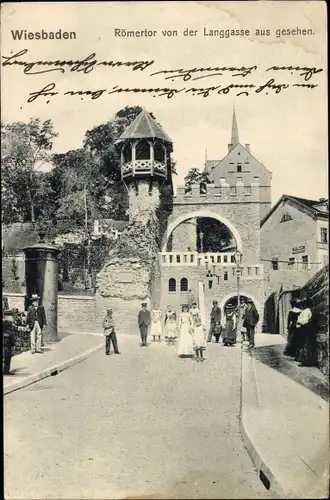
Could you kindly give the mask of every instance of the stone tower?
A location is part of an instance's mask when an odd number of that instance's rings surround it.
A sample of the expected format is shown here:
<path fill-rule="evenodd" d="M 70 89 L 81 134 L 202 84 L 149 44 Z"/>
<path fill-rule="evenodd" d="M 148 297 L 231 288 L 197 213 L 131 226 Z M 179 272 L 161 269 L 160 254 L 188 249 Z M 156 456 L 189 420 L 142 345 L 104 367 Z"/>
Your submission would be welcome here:
<path fill-rule="evenodd" d="M 161 189 L 166 185 L 172 187 L 171 164 L 172 141 L 168 136 L 150 115 L 147 111 L 143 110 L 134 121 L 124 132 L 117 142 L 118 147 L 121 155 L 121 177 L 127 188 L 129 197 L 129 215 L 131 221 L 146 211 L 155 209 L 159 206 Z"/>
<path fill-rule="evenodd" d="M 98 308 L 113 308 L 118 328 L 127 333 L 134 333 L 136 329 L 137 314 L 142 301 L 146 301 L 150 307 L 158 308 L 160 304 L 161 284 L 161 274 L 159 262 L 160 239 L 163 209 L 159 210 L 163 197 L 164 192 L 172 192 L 171 157 L 172 143 L 169 137 L 149 114 L 144 109 L 130 126 L 126 129 L 116 143 L 121 159 L 121 178 L 127 188 L 129 199 L 129 224 L 122 234 L 109 254 L 107 261 L 98 276 L 97 285 L 97 300 Z"/>

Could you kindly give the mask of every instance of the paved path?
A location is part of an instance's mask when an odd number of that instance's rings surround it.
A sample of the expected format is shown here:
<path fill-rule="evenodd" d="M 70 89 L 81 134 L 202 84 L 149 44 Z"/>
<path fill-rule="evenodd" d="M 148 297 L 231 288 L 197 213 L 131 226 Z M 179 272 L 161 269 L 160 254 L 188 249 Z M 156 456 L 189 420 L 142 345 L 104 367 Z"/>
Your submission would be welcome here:
<path fill-rule="evenodd" d="M 197 363 L 189 359 L 181 360 L 176 357 L 176 349 L 156 344 L 146 348 L 139 348 L 138 338 L 119 339 L 122 356 L 106 356 L 101 351 L 57 376 L 49 378 L 5 397 L 5 499 L 52 499 L 183 498 L 270 498 L 270 492 L 265 490 L 242 443 L 239 428 L 240 389 L 240 346 L 229 348 L 213 344 L 207 349 L 205 363 Z"/>
<path fill-rule="evenodd" d="M 11 371 L 12 375 L 6 375 L 3 379 L 3 384 L 5 393 L 13 387 L 24 385 L 32 378 L 32 379 L 40 373 L 60 364 L 80 357 L 96 348 L 104 342 L 103 336 L 75 334 L 59 334 L 60 341 L 55 343 L 46 344 L 43 350 L 43 354 L 36 354 L 32 355 L 30 351 L 24 352 L 13 357 L 11 363 Z"/>

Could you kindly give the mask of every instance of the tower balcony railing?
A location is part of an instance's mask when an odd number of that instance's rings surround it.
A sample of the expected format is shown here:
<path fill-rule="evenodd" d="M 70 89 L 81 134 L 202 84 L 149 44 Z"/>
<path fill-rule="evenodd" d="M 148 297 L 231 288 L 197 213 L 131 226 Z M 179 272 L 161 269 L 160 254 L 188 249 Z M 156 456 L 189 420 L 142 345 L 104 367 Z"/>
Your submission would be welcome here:
<path fill-rule="evenodd" d="M 152 175 L 156 174 L 161 176 L 166 177 L 166 167 L 165 163 L 156 160 L 148 159 L 143 159 L 141 160 L 135 160 L 129 161 L 123 164 L 121 168 L 123 178 L 134 175 L 141 175 L 145 174 Z"/>
<path fill-rule="evenodd" d="M 235 259 L 235 252 L 223 253 L 225 252 L 217 253 L 180 252 L 160 252 L 159 254 L 161 267 L 194 267 L 201 268 L 204 272 L 208 270 L 212 272 L 218 273 L 218 271 L 230 273 L 235 277 L 237 267 Z M 243 264 L 240 266 L 241 272 L 241 277 L 244 279 L 263 279 L 264 273 L 264 269 L 263 264 L 256 263 L 258 264 Z"/>

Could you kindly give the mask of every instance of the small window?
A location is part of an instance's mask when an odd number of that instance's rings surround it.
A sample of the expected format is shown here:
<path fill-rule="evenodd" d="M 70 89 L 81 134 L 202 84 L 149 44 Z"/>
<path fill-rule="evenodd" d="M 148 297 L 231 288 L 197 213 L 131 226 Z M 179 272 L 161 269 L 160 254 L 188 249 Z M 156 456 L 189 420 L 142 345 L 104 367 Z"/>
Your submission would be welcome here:
<path fill-rule="evenodd" d="M 176 255 L 176 262 L 179 263 L 180 263 L 181 259 L 180 260 L 180 255 Z"/>
<path fill-rule="evenodd" d="M 237 193 L 236 188 L 236 187 L 230 187 L 230 195 L 236 195 L 236 191 Z"/>
<path fill-rule="evenodd" d="M 226 263 L 227 263 L 228 260 L 227 255 L 224 255 L 223 262 Z"/>
<path fill-rule="evenodd" d="M 292 218 L 290 214 L 286 213 L 282 216 L 282 217 L 280 221 L 281 223 L 284 222 L 292 220 Z"/>
<path fill-rule="evenodd" d="M 252 194 L 251 187 L 252 186 L 245 186 L 245 195 L 247 195 L 247 196 Z"/>
<path fill-rule="evenodd" d="M 260 275 L 260 268 L 258 267 L 255 268 L 255 273 L 256 275 Z"/>
<path fill-rule="evenodd" d="M 227 281 L 228 279 L 228 273 L 226 270 L 224 273 L 224 280 Z"/>
<path fill-rule="evenodd" d="M 278 270 L 278 261 L 279 260 L 275 259 L 271 261 L 271 265 L 273 270 Z"/>
<path fill-rule="evenodd" d="M 295 267 L 295 258 L 293 257 L 291 258 L 289 258 L 288 265 L 289 268 L 292 269 Z"/>
<path fill-rule="evenodd" d="M 304 269 L 308 269 L 309 265 L 309 259 L 308 255 L 303 255 L 302 258 L 302 268 Z"/>
<path fill-rule="evenodd" d="M 180 290 L 181 292 L 185 292 L 188 291 L 188 282 L 187 278 L 182 278 L 180 282 Z"/>
<path fill-rule="evenodd" d="M 248 276 L 251 276 L 252 272 L 252 271 L 251 267 L 249 267 L 247 268 L 248 274 Z"/>
<path fill-rule="evenodd" d="M 328 241 L 328 229 L 326 228 L 321 228 L 321 242 L 323 243 L 327 243 Z"/>
<path fill-rule="evenodd" d="M 176 280 L 174 278 L 170 278 L 172 279 L 169 279 L 169 288 L 168 286 L 169 292 L 176 292 Z"/>
<path fill-rule="evenodd" d="M 211 289 L 212 289 L 213 285 L 213 281 L 211 280 L 209 280 L 208 283 L 208 288 Z"/>
<path fill-rule="evenodd" d="M 240 173 L 242 172 L 242 165 L 237 165 L 237 172 Z"/>
<path fill-rule="evenodd" d="M 221 263 L 221 257 L 219 254 L 217 257 L 217 263 Z"/>
<path fill-rule="evenodd" d="M 235 255 L 231 255 L 231 263 L 235 263 Z"/>

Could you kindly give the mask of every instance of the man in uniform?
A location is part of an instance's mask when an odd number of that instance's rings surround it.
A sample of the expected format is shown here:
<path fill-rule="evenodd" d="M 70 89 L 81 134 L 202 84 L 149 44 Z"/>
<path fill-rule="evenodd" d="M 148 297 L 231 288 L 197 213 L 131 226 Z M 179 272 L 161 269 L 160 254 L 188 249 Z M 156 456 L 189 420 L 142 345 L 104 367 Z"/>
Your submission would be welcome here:
<path fill-rule="evenodd" d="M 147 303 L 142 303 L 142 308 L 139 312 L 138 317 L 138 325 L 140 330 L 141 340 L 141 347 L 143 346 L 147 346 L 147 336 L 149 327 L 151 323 L 151 314 L 149 310 L 147 308 Z"/>
<path fill-rule="evenodd" d="M 207 341 L 210 342 L 212 341 L 212 335 L 215 335 L 216 343 L 220 342 L 219 341 L 220 336 L 221 332 L 221 310 L 219 306 L 218 305 L 218 301 L 214 300 L 213 305 L 210 316 L 210 328 Z"/>

